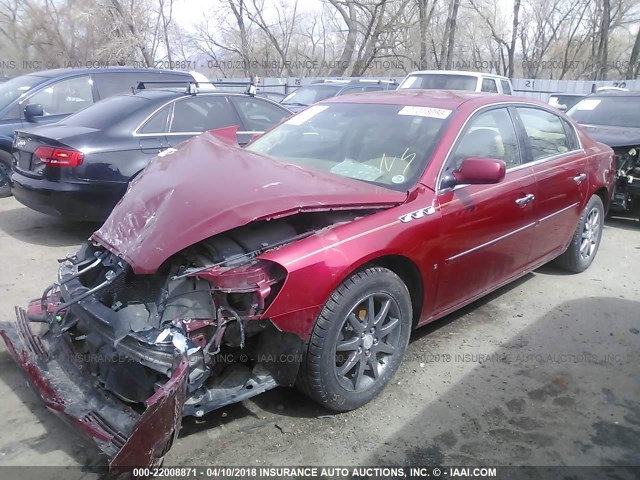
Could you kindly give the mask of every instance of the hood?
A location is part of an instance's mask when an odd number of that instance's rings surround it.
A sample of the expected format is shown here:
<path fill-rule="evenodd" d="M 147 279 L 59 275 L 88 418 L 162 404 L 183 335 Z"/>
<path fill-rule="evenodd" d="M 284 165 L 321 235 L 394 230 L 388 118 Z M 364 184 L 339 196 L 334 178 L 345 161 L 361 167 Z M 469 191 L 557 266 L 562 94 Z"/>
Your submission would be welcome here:
<path fill-rule="evenodd" d="M 640 128 L 634 127 L 605 126 L 603 125 L 588 125 L 586 124 L 582 126 L 589 135 L 595 140 L 605 144 L 613 148 L 619 147 L 634 146 L 640 145 Z"/>
<path fill-rule="evenodd" d="M 159 154 L 130 185 L 127 194 L 120 200 L 104 225 L 91 237 L 127 261 L 138 275 L 154 273 L 164 261 L 175 253 L 204 239 L 256 220 L 266 220 L 289 215 L 302 211 L 387 207 L 399 204 L 406 200 L 407 194 L 324 172 L 312 171 L 238 148 L 208 132 L 181 144 L 177 149 L 169 149 Z"/>

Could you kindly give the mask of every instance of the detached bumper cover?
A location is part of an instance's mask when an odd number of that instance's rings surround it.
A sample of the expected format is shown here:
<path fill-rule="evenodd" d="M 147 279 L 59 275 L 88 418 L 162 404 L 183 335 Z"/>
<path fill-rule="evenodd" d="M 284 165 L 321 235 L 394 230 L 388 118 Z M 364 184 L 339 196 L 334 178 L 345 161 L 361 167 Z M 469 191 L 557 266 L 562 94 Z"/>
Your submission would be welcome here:
<path fill-rule="evenodd" d="M 188 371 L 187 361 L 183 356 L 173 371 L 170 379 L 146 401 L 144 412 L 139 413 L 100 387 L 74 360 L 74 354 L 55 321 L 49 327 L 49 331 L 40 337 L 32 333 L 26 311 L 16 307 L 17 320 L 13 323 L 0 322 L 0 334 L 3 338 L 11 355 L 23 372 L 32 387 L 50 410 L 57 414 L 94 442 L 109 459 L 110 468 L 121 468 L 159 465 L 179 431 L 186 394 Z"/>

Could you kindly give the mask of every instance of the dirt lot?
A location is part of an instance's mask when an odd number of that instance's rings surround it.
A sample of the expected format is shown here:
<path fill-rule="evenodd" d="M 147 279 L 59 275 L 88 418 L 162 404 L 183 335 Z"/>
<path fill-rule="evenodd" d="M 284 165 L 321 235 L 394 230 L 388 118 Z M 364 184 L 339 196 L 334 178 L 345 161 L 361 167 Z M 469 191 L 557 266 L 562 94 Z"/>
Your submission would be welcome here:
<path fill-rule="evenodd" d="M 277 389 L 254 399 L 211 413 L 200 420 L 185 419 L 180 439 L 167 456 L 165 465 L 352 465 L 367 464 L 640 465 L 640 269 L 640 224 L 627 220 L 610 220 L 605 230 L 601 250 L 591 269 L 581 275 L 567 275 L 549 265 L 463 310 L 414 333 L 405 361 L 395 380 L 376 401 L 356 411 L 338 415 L 322 410 L 293 389 Z M 57 259 L 74 250 L 97 226 L 88 224 L 70 224 L 30 211 L 11 199 L 0 199 L 0 317 L 11 320 L 14 306 L 37 296 L 55 277 Z M 0 345 L 0 396 L 3 408 L 0 423 L 0 465 L 64 465 L 95 464 L 100 461 L 91 449 L 40 404 Z"/>

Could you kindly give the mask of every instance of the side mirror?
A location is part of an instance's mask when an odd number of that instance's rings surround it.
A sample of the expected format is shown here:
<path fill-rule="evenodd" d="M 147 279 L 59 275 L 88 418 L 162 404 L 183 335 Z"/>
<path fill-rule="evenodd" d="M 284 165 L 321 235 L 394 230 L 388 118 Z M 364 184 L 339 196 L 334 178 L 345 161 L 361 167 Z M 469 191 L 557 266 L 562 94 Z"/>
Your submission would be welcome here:
<path fill-rule="evenodd" d="M 503 161 L 487 158 L 470 157 L 463 160 L 459 168 L 447 176 L 443 178 L 441 188 L 450 188 L 456 185 L 469 184 L 493 184 L 501 182 L 505 178 L 506 166 Z"/>
<path fill-rule="evenodd" d="M 29 104 L 24 107 L 24 116 L 27 121 L 34 121 L 35 117 L 39 117 L 44 116 L 44 112 L 43 108 L 41 104 Z"/>

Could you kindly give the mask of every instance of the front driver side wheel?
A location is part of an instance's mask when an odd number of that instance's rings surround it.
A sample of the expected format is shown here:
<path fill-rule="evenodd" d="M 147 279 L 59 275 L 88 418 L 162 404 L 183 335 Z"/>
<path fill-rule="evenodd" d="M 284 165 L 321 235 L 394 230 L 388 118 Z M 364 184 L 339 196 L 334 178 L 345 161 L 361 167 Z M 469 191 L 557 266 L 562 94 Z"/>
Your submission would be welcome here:
<path fill-rule="evenodd" d="M 332 294 L 316 320 L 299 374 L 298 385 L 313 400 L 334 411 L 347 411 L 360 407 L 375 398 L 391 380 L 400 364 L 408 343 L 412 322 L 412 307 L 409 293 L 405 284 L 393 271 L 379 267 L 370 267 L 354 274 L 340 285 Z"/>
<path fill-rule="evenodd" d="M 604 224 L 604 207 L 602 201 L 598 195 L 593 195 L 590 199 L 582 213 L 575 232 L 568 249 L 556 259 L 556 263 L 564 269 L 574 273 L 579 273 L 584 271 L 590 266 L 594 259 L 599 248 Z"/>

